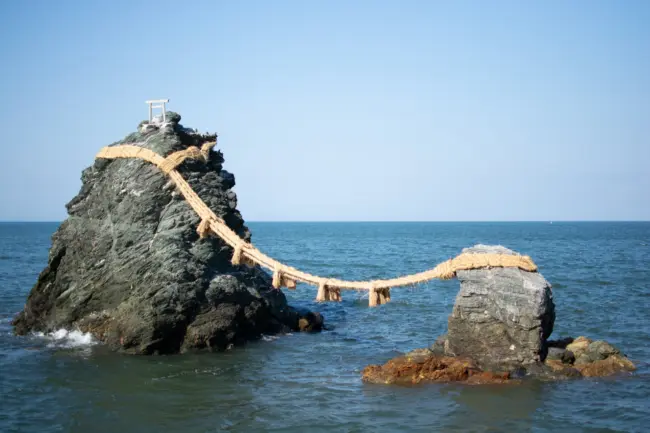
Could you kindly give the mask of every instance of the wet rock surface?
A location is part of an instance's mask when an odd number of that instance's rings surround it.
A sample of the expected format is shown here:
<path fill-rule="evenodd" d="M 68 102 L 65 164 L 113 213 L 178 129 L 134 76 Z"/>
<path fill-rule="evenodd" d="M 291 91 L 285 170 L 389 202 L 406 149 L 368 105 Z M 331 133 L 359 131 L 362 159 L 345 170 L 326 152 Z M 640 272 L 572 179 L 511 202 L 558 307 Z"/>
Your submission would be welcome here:
<path fill-rule="evenodd" d="M 458 357 L 452 357 L 436 355 L 427 349 L 420 349 L 403 356 L 392 359 L 383 365 L 369 365 L 362 371 L 362 380 L 369 383 L 388 384 L 402 384 L 400 385 L 440 382 L 462 382 L 468 384 L 497 384 L 509 382 L 509 372 L 494 373 L 480 370 L 475 361 L 468 358 Z"/>
<path fill-rule="evenodd" d="M 136 354 L 173 353 L 197 349 L 221 350 L 259 337 L 263 334 L 299 330 L 317 331 L 322 327 L 322 317 L 316 313 L 299 311 L 288 306 L 284 294 L 272 288 L 270 276 L 258 267 L 234 266 L 230 263 L 232 249 L 217 237 L 200 238 L 196 231 L 199 218 L 158 168 L 147 162 L 135 159 L 99 160 L 83 171 L 81 191 L 66 205 L 69 215 L 53 236 L 47 267 L 42 271 L 29 295 L 24 310 L 12 321 L 17 335 L 34 331 L 49 332 L 62 328 L 88 331 L 115 350 Z M 212 151 L 208 160 L 186 160 L 177 168 L 208 206 L 245 240 L 250 240 L 251 235 L 236 207 L 235 178 L 222 167 L 224 160 L 221 151 Z M 180 125 L 180 115 L 168 112 L 166 124 L 142 122 L 139 131 L 114 144 L 139 144 L 163 155 L 216 140 L 216 135 L 203 135 Z"/>

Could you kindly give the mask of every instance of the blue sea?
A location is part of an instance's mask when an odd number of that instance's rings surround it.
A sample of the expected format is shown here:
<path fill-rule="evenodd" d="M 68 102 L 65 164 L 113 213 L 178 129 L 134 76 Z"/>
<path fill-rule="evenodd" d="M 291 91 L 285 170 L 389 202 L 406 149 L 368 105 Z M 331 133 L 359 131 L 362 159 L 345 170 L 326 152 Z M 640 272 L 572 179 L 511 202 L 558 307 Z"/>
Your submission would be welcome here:
<path fill-rule="evenodd" d="M 134 432 L 458 432 L 650 432 L 650 223 L 605 223 L 533 222 L 529 223 L 249 223 L 255 245 L 275 258 L 313 273 L 351 279 L 374 279 L 425 270 L 477 243 L 500 244 L 531 256 L 552 285 L 557 314 L 553 338 L 582 335 L 606 340 L 621 348 L 639 367 L 632 376 L 544 383 L 532 381 L 518 386 L 469 387 L 456 384 L 397 387 L 363 384 L 359 375 L 365 365 L 384 362 L 402 352 L 432 344 L 437 336 L 443 333 L 459 287 L 457 281 L 436 281 L 410 288 L 393 289 L 391 303 L 370 310 L 363 293 L 344 292 L 342 303 L 315 304 L 316 288 L 304 286 L 286 294 L 292 304 L 321 311 L 331 329 L 322 333 L 270 336 L 224 353 L 154 357 L 134 357 L 111 353 L 84 334 L 62 330 L 52 335 L 13 336 L 9 321 L 23 306 L 29 291 L 47 262 L 50 238 L 58 223 L 0 223 L 0 432 Z"/>

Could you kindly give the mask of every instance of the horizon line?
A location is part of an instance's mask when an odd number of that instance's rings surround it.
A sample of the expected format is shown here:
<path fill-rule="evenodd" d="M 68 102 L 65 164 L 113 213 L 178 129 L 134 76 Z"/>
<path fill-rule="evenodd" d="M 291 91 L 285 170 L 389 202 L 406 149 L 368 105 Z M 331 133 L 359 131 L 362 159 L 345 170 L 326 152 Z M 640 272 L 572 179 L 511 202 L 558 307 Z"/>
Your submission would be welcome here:
<path fill-rule="evenodd" d="M 520 220 L 244 220 L 245 223 L 564 223 L 569 222 L 573 223 L 588 222 L 601 222 L 605 223 L 620 222 L 650 222 L 650 219 L 645 220 L 641 219 L 614 219 L 608 220 L 602 219 L 560 219 L 554 220 L 548 219 L 544 220 L 532 219 Z M 7 223 L 61 223 L 66 220 L 41 220 L 35 219 L 33 220 L 0 220 L 0 224 Z"/>

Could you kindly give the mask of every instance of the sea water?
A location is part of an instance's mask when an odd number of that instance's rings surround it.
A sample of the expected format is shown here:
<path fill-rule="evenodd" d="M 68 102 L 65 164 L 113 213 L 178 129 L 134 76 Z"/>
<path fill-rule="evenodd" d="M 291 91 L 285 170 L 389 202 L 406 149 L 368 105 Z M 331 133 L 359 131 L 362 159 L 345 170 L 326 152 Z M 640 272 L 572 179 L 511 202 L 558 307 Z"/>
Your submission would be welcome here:
<path fill-rule="evenodd" d="M 435 281 L 410 288 L 393 289 L 391 303 L 370 310 L 365 293 L 343 292 L 342 303 L 315 304 L 316 288 L 300 285 L 295 292 L 286 291 L 290 303 L 322 312 L 331 330 L 319 333 L 270 336 L 224 353 L 149 357 L 114 355 L 88 335 L 70 329 L 18 338 L 11 333 L 10 320 L 21 309 L 40 271 L 46 266 L 51 234 L 56 230 L 58 223 L 0 223 L 0 432 L 231 432 L 524 432 L 641 432 L 650 430 L 650 223 L 605 223 L 533 222 L 529 223 L 249 223 L 255 244 L 270 256 L 315 274 L 352 279 L 383 278 L 425 270 L 477 243 L 500 244 L 531 256 L 552 286 L 557 315 L 553 337 L 585 335 L 606 340 L 621 348 L 640 368 L 632 376 L 543 383 L 531 381 L 519 386 L 468 386 L 449 384 L 403 387 L 362 384 L 359 375 L 365 365 L 384 362 L 402 352 L 432 344 L 444 331 L 458 288 L 458 281 Z"/>

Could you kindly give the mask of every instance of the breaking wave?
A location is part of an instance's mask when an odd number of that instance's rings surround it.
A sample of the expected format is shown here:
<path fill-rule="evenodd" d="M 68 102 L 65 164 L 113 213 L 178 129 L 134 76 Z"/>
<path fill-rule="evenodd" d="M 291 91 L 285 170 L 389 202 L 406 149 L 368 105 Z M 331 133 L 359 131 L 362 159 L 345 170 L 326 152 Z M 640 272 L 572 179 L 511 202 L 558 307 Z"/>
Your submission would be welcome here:
<path fill-rule="evenodd" d="M 59 330 L 46 334 L 41 332 L 33 334 L 39 338 L 43 338 L 49 341 L 47 345 L 49 347 L 64 348 L 84 348 L 98 344 L 98 341 L 89 333 L 84 333 L 77 330 L 69 331 L 65 329 L 59 329 Z"/>

